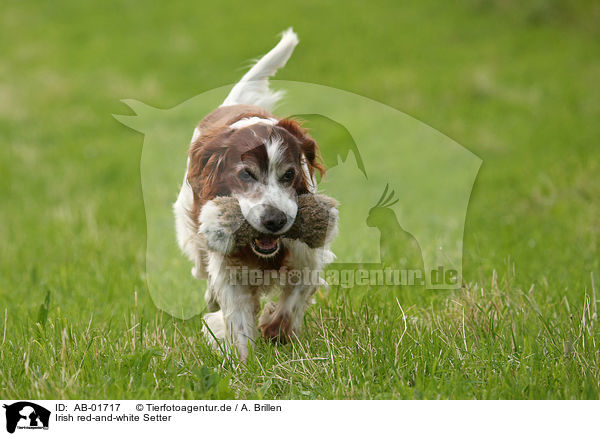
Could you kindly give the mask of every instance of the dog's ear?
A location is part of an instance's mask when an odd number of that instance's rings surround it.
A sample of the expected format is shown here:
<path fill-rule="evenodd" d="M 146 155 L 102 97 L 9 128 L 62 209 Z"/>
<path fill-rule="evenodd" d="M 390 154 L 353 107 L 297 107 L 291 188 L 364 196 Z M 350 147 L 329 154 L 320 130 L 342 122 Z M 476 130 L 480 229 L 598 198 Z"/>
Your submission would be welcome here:
<path fill-rule="evenodd" d="M 302 151 L 307 163 L 311 178 L 317 170 L 322 177 L 325 173 L 325 168 L 322 163 L 318 144 L 314 140 L 308 133 L 306 129 L 302 127 L 298 121 L 290 118 L 286 118 L 279 121 L 277 125 L 285 129 L 299 141 Z"/>
<path fill-rule="evenodd" d="M 211 198 L 218 194 L 220 190 L 219 186 L 224 169 L 228 150 L 224 143 L 224 138 L 221 138 L 220 132 L 207 132 L 196 139 L 192 144 L 189 151 L 189 161 L 187 179 L 195 195 L 204 198 Z"/>

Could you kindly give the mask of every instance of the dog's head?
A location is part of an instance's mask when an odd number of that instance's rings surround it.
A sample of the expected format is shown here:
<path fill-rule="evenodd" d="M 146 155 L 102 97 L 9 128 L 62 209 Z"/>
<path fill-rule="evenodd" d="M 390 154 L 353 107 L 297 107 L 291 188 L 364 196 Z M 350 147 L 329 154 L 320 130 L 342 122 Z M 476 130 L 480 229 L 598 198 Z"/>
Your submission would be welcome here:
<path fill-rule="evenodd" d="M 191 146 L 188 179 L 194 193 L 195 203 L 200 207 L 207 201 L 217 196 L 232 196 L 238 199 L 241 210 L 247 222 L 264 235 L 252 243 L 253 252 L 262 257 L 273 257 L 280 249 L 279 236 L 289 230 L 295 219 L 297 211 L 297 195 L 316 191 L 315 172 L 325 173 L 320 161 L 318 145 L 294 119 L 282 119 L 244 118 L 238 122 L 203 133 Z"/>

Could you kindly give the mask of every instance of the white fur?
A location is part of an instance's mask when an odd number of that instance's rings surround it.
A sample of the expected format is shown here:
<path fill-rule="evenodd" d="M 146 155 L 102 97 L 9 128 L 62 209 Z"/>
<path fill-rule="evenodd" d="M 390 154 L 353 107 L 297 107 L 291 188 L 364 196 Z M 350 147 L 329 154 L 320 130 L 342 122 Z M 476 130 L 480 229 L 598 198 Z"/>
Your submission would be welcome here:
<path fill-rule="evenodd" d="M 250 117 L 244 118 L 228 126 L 233 129 L 239 129 L 250 126 L 256 124 L 263 124 L 272 126 L 276 125 L 278 121 L 273 118 Z"/>
<path fill-rule="evenodd" d="M 195 142 L 197 140 L 201 133 L 200 129 L 197 126 L 194 130 L 192 138 L 191 143 Z M 189 165 L 189 158 L 188 160 L 188 167 Z"/>
<path fill-rule="evenodd" d="M 226 257 L 216 252 L 208 252 L 208 264 L 209 284 L 206 297 L 207 301 L 216 300 L 220 306 L 220 310 L 216 312 L 205 314 L 204 319 L 216 338 L 224 340 L 227 350 L 229 345 L 234 345 L 243 361 L 247 358 L 249 348 L 253 343 L 256 336 L 256 324 L 255 319 L 259 305 L 258 294 L 238 284 L 230 283 L 228 272 L 226 266 L 228 265 Z M 204 330 L 210 342 L 216 345 L 210 333 Z"/>
<path fill-rule="evenodd" d="M 270 174 L 277 172 L 277 167 L 280 163 L 282 158 L 282 149 L 283 139 L 278 135 L 271 138 L 267 141 L 265 145 L 269 162 L 269 167 L 268 169 Z"/>
<path fill-rule="evenodd" d="M 225 322 L 223 318 L 223 314 L 221 310 L 215 312 L 211 312 L 204 315 L 203 318 L 206 324 L 202 329 L 203 333 L 212 345 L 214 349 L 218 349 L 218 345 L 217 341 L 225 338 L 226 334 L 226 329 Z"/>
<path fill-rule="evenodd" d="M 283 91 L 270 91 L 268 78 L 275 74 L 278 69 L 284 66 L 298 43 L 298 38 L 295 32 L 290 28 L 283 32 L 280 42 L 257 62 L 242 78 L 233 88 L 221 106 L 228 106 L 238 104 L 250 104 L 262 107 L 270 111 L 274 105 L 283 95 Z"/>
<path fill-rule="evenodd" d="M 232 235 L 230 235 L 228 231 L 221 226 L 219 217 L 220 213 L 218 206 L 212 201 L 209 201 L 204 204 L 200 212 L 199 219 L 200 224 L 199 229 L 199 233 L 203 234 L 207 241 L 207 245 L 212 248 L 221 253 L 229 253 L 232 247 Z"/>
<path fill-rule="evenodd" d="M 304 154 L 302 154 L 301 157 L 301 165 L 303 173 L 304 176 L 308 183 L 308 188 L 309 192 L 313 194 L 317 192 L 317 183 L 316 178 L 314 174 L 311 176 L 306 158 Z"/>

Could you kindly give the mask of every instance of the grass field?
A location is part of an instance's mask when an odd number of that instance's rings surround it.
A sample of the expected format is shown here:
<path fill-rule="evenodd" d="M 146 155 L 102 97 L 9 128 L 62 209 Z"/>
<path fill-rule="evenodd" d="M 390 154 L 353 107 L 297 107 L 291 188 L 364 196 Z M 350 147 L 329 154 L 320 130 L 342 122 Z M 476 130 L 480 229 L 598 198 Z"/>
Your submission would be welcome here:
<path fill-rule="evenodd" d="M 261 398 L 296 399 L 367 398 L 598 399 L 600 395 L 600 331 L 597 308 L 600 298 L 600 85 L 600 9 L 594 2 L 536 1 L 526 6 L 511 0 L 465 0 L 456 5 L 433 2 L 347 2 L 342 6 L 313 0 L 286 6 L 279 2 L 247 3 L 217 2 L 140 6 L 133 2 L 20 2 L 9 0 L 0 5 L 0 376 L 0 398 Z M 273 45 L 278 32 L 292 25 L 302 40 L 289 65 L 276 77 L 332 86 L 372 98 L 412 115 L 459 142 L 483 160 L 468 209 L 464 245 L 464 289 L 453 291 L 370 289 L 338 290 L 320 294 L 308 312 L 303 337 L 290 345 L 274 347 L 259 341 L 246 367 L 212 352 L 200 334 L 200 316 L 183 322 L 155 308 L 144 279 L 146 228 L 139 169 L 143 136 L 117 122 L 110 114 L 130 112 L 119 100 L 133 97 L 160 108 L 170 108 L 199 93 L 237 80 L 250 59 Z"/>

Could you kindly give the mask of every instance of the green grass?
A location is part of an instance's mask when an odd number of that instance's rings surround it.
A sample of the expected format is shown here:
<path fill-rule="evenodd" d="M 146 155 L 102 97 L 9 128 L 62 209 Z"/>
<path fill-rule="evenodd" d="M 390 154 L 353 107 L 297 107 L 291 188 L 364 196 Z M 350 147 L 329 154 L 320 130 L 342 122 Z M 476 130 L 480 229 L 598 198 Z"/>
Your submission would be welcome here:
<path fill-rule="evenodd" d="M 313 1 L 284 6 L 280 3 L 242 6 L 227 2 L 162 6 L 104 2 L 99 6 L 73 1 L 42 3 L 7 1 L 1 6 L 0 53 L 0 398 L 600 398 L 600 329 L 598 324 L 600 205 L 600 113 L 598 8 L 593 2 L 539 1 L 523 8 L 517 1 L 464 0 L 457 7 L 428 1 L 409 4 L 348 2 L 344 7 Z M 404 111 L 446 134 L 484 159 L 469 205 L 465 231 L 464 264 L 465 288 L 457 291 L 358 288 L 320 293 L 307 314 L 304 334 L 293 344 L 275 347 L 259 341 L 246 367 L 212 352 L 201 337 L 199 317 L 183 322 L 156 309 L 144 281 L 146 226 L 138 166 L 144 137 L 116 122 L 110 114 L 129 111 L 118 100 L 132 97 L 161 108 L 169 108 L 203 91 L 236 81 L 248 60 L 272 46 L 277 33 L 292 24 L 302 39 L 299 48 L 278 78 L 323 84 L 364 95 Z"/>

